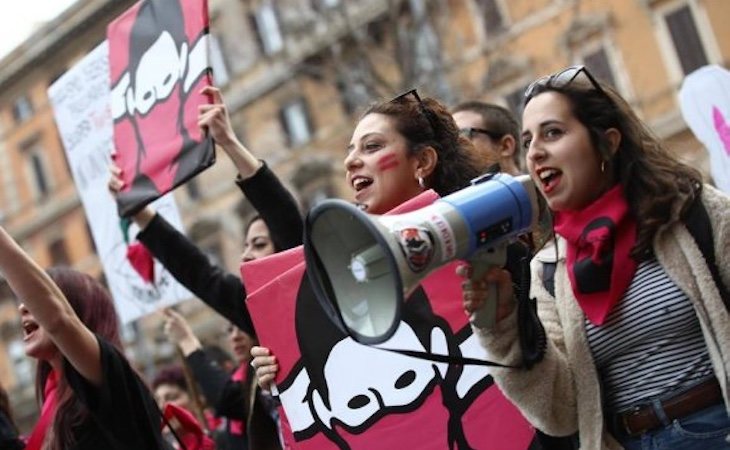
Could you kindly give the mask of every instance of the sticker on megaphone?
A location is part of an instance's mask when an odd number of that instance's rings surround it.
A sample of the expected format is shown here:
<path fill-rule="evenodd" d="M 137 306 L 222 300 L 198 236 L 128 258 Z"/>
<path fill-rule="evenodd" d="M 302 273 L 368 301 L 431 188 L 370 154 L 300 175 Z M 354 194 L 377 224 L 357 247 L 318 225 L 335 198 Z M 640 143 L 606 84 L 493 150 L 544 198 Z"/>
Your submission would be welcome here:
<path fill-rule="evenodd" d="M 429 273 L 456 259 L 467 259 L 475 263 L 487 261 L 487 265 L 503 265 L 503 252 L 498 250 L 535 226 L 538 219 L 537 192 L 529 176 L 512 177 L 505 174 L 491 174 L 475 180 L 473 185 L 444 197 L 421 209 L 400 215 L 377 215 L 367 214 L 351 204 L 340 200 L 328 200 L 315 207 L 307 217 L 304 248 L 310 280 L 319 301 L 335 323 L 358 342 L 369 344 L 380 344 L 392 336 L 400 322 L 401 304 Z M 486 313 L 480 326 L 488 326 L 493 317 Z"/>

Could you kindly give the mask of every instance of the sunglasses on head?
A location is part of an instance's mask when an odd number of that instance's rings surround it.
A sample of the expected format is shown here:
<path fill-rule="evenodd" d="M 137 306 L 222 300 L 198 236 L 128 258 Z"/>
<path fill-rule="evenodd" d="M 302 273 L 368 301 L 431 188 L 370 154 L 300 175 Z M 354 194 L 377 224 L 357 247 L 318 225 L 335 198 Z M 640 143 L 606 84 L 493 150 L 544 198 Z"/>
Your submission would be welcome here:
<path fill-rule="evenodd" d="M 416 89 L 412 89 L 408 91 L 397 96 L 390 101 L 390 103 L 399 103 L 407 99 L 409 96 L 416 100 L 420 112 L 426 119 L 434 135 L 436 134 L 437 127 L 435 126 L 431 116 L 430 112 L 418 94 Z"/>
<path fill-rule="evenodd" d="M 530 99 L 544 88 L 552 87 L 557 88 L 564 88 L 568 86 L 575 80 L 582 75 L 586 78 L 595 90 L 607 97 L 609 97 L 598 82 L 592 75 L 585 66 L 581 65 L 569 67 L 550 75 L 542 77 L 532 82 L 527 88 L 524 94 L 525 101 Z"/>
<path fill-rule="evenodd" d="M 501 134 L 481 128 L 471 127 L 459 128 L 459 134 L 471 140 L 473 139 L 476 134 L 482 134 L 487 136 L 493 140 L 497 141 L 503 137 L 503 134 Z"/>

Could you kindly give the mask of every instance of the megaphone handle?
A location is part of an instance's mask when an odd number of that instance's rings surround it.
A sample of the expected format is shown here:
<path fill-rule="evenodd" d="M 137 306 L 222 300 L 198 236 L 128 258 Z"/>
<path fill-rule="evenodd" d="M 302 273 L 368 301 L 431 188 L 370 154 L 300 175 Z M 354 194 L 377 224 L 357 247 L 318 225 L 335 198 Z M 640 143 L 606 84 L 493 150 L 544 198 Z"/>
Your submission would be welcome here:
<path fill-rule="evenodd" d="M 506 262 L 506 244 L 497 248 L 477 252 L 472 257 L 468 259 L 472 267 L 472 274 L 470 278 L 470 282 L 481 281 L 486 273 L 493 267 L 503 267 Z M 493 327 L 496 321 L 496 315 L 498 303 L 498 286 L 493 283 L 488 286 L 488 296 L 482 308 L 473 312 L 469 318 L 470 322 L 481 329 L 488 329 Z"/>

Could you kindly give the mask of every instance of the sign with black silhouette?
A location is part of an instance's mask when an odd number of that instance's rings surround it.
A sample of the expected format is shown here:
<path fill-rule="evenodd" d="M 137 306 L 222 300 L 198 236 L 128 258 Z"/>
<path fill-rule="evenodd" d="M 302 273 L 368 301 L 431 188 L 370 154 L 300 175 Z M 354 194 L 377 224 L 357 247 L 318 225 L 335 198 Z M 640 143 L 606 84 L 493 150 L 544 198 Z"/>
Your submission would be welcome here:
<path fill-rule="evenodd" d="M 48 96 L 71 173 L 81 202 L 83 206 L 97 253 L 103 267 L 105 277 L 122 323 L 128 323 L 164 307 L 170 306 L 193 296 L 156 260 L 151 269 L 151 279 L 143 279 L 127 257 L 130 248 L 125 240 L 117 213 L 116 203 L 107 188 L 113 143 L 113 127 L 109 102 L 109 59 L 108 42 L 104 41 L 66 72 L 48 88 Z M 176 228 L 182 231 L 182 224 L 176 204 L 172 195 L 164 195 L 153 203 L 157 212 Z M 139 230 L 135 226 L 128 230 L 131 237 Z"/>
<path fill-rule="evenodd" d="M 200 94 L 202 88 L 211 84 L 211 77 L 208 53 L 208 9 L 206 0 L 146 0 L 136 4 L 111 23 L 107 30 L 110 52 L 111 107 L 114 124 L 114 142 L 117 152 L 117 163 L 123 171 L 122 176 L 125 185 L 118 197 L 119 214 L 126 217 L 138 211 L 145 205 L 186 181 L 214 163 L 214 146 L 212 140 L 204 135 L 197 124 L 198 105 L 210 103 L 208 96 Z"/>
<path fill-rule="evenodd" d="M 431 362 L 391 352 L 384 349 L 401 349 L 486 359 L 488 355 L 471 332 L 461 301 L 461 279 L 455 275 L 456 263 L 447 265 L 427 277 L 406 303 L 402 321 L 393 338 L 376 346 L 361 345 L 341 332 L 325 314 L 314 295 L 305 271 L 302 246 L 294 249 L 243 264 L 240 272 L 249 293 L 247 304 L 262 345 L 270 347 L 279 365 L 276 390 L 281 401 L 284 437 L 291 448 L 308 450 L 396 448 L 439 449 L 460 448 L 528 449 L 534 439 L 534 430 L 495 385 L 487 367 L 465 366 Z M 431 190 L 391 211 L 401 213 L 420 208 L 433 202 L 438 196 Z"/>

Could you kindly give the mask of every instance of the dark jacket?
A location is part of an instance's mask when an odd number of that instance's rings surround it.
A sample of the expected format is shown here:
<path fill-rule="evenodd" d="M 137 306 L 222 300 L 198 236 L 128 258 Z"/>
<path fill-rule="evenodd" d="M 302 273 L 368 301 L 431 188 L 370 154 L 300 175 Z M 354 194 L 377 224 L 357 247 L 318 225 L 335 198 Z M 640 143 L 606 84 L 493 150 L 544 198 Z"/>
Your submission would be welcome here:
<path fill-rule="evenodd" d="M 137 237 L 175 278 L 179 282 L 208 305 L 239 328 L 253 336 L 256 334 L 245 302 L 246 291 L 240 277 L 212 264 L 206 255 L 184 235 L 157 214 L 148 225 Z M 251 385 L 233 381 L 218 368 L 216 372 L 212 363 L 201 359 L 197 352 L 188 356 L 188 361 L 207 398 L 222 416 L 246 421 L 248 448 L 252 450 L 266 450 L 279 447 L 276 425 L 261 401 L 258 394 L 251 396 Z M 265 163 L 252 177 L 245 180 L 237 179 L 236 182 L 268 227 L 275 246 L 280 251 L 302 244 L 303 224 L 296 201 Z"/>

